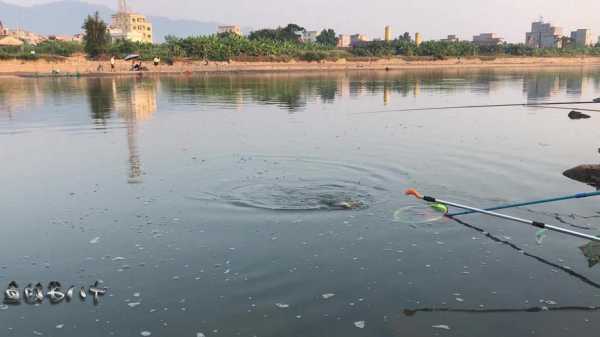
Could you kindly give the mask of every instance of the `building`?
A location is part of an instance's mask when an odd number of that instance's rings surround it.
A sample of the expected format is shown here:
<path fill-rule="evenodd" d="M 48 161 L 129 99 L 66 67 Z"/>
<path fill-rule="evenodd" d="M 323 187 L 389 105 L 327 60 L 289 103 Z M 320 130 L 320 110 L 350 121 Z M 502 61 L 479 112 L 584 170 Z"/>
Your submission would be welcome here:
<path fill-rule="evenodd" d="M 31 32 L 20 29 L 15 29 L 17 30 L 8 30 L 8 36 L 10 36 L 18 39 L 30 45 L 36 45 L 48 39 L 45 36 Z"/>
<path fill-rule="evenodd" d="M 12 36 L 8 36 L 6 35 L 4 36 L 0 36 L 0 47 L 18 47 L 23 46 L 24 42 L 21 40 Z"/>
<path fill-rule="evenodd" d="M 148 21 L 144 15 L 130 12 L 127 7 L 126 0 L 119 0 L 119 8 L 117 13 L 112 16 L 112 22 L 109 28 L 109 32 L 113 40 L 117 40 L 122 39 L 134 42 L 153 43 L 153 34 L 152 25 L 149 20 Z"/>
<path fill-rule="evenodd" d="M 388 25 L 389 26 L 385 26 L 384 33 L 384 39 L 386 42 L 390 42 L 392 39 L 392 34 L 391 27 Z"/>
<path fill-rule="evenodd" d="M 455 35 L 448 35 L 446 39 L 442 39 L 439 41 L 444 42 L 454 43 L 459 42 L 459 38 Z"/>
<path fill-rule="evenodd" d="M 525 43 L 528 47 L 537 48 L 559 48 L 563 47 L 562 34 L 562 28 L 553 26 L 549 23 L 544 23 L 542 20 L 532 23 L 531 32 L 526 32 L 526 39 Z"/>
<path fill-rule="evenodd" d="M 369 41 L 368 37 L 366 35 L 360 34 L 355 34 L 350 36 L 350 45 L 353 46 L 364 43 Z"/>
<path fill-rule="evenodd" d="M 594 44 L 592 34 L 590 29 L 578 29 L 578 30 L 571 32 L 571 42 L 577 47 L 584 47 L 591 46 Z"/>
<path fill-rule="evenodd" d="M 351 41 L 351 37 L 348 35 L 339 35 L 337 41 L 337 47 L 340 48 L 346 48 L 350 47 Z"/>
<path fill-rule="evenodd" d="M 0 22 L 0 37 L 6 36 L 8 35 L 8 31 L 4 26 L 1 20 Z"/>
<path fill-rule="evenodd" d="M 479 46 L 496 46 L 502 43 L 503 43 L 503 38 L 502 38 L 498 36 L 494 33 L 482 33 L 473 37 L 473 43 Z"/>
<path fill-rule="evenodd" d="M 218 26 L 218 33 L 221 34 L 234 34 L 239 36 L 243 35 L 242 34 L 240 26 L 236 25 L 226 25 L 222 26 Z"/>
<path fill-rule="evenodd" d="M 317 31 L 303 31 L 302 34 L 302 41 L 305 42 L 309 42 L 314 43 L 317 41 L 317 37 L 319 34 L 319 32 Z"/>
<path fill-rule="evenodd" d="M 416 34 L 415 32 L 415 43 L 418 48 L 422 42 L 422 38 L 421 34 L 417 32 Z"/>

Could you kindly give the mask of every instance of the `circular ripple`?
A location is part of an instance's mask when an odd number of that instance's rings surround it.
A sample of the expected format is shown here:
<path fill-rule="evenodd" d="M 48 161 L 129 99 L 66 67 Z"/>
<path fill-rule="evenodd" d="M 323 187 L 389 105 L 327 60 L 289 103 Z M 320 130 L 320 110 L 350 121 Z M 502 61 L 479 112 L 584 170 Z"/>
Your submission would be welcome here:
<path fill-rule="evenodd" d="M 195 194 L 191 199 L 209 201 L 248 208 L 281 211 L 357 210 L 368 208 L 387 199 L 389 193 L 387 188 L 393 184 L 386 171 L 360 165 L 306 158 L 258 156 L 235 157 L 207 160 L 203 172 L 214 177 L 213 184 L 202 189 L 201 195 Z M 392 179 L 397 182 L 403 178 L 396 176 Z M 226 174 L 221 180 L 216 177 Z"/>
<path fill-rule="evenodd" d="M 328 184 L 317 182 L 304 181 L 300 183 L 289 182 L 272 184 L 268 183 L 254 183 L 233 188 L 230 195 L 223 196 L 223 199 L 234 205 L 246 207 L 274 210 L 327 210 L 360 209 L 367 208 L 373 201 L 373 196 L 369 188 L 350 182 L 341 181 Z"/>

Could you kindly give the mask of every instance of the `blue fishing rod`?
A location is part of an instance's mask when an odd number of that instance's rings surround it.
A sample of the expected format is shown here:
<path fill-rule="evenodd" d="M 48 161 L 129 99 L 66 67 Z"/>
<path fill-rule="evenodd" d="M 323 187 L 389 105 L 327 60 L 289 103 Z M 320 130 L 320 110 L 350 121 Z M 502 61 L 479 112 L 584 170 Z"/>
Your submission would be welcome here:
<path fill-rule="evenodd" d="M 591 197 L 596 196 L 600 196 L 600 191 L 595 191 L 597 192 L 581 193 L 567 196 L 551 198 L 538 200 L 515 203 L 498 206 L 484 209 L 487 211 L 490 211 L 506 209 L 524 206 L 527 206 L 541 204 L 555 202 L 573 199 L 579 199 Z M 476 211 L 468 210 L 459 212 L 446 214 L 449 216 L 458 216 L 470 214 L 477 213 Z"/>

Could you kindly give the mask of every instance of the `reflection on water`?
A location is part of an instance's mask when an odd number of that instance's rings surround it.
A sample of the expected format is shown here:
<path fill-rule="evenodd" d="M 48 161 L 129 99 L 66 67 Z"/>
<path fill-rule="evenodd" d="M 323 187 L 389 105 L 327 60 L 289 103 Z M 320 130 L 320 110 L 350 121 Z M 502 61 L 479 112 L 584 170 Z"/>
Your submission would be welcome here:
<path fill-rule="evenodd" d="M 600 74 L 596 68 L 559 68 L 316 73 L 23 79 L 0 79 L 0 201 L 3 213 L 2 235 L 7 237 L 0 246 L 0 283 L 61 280 L 69 284 L 90 284 L 101 278 L 110 288 L 110 295 L 96 308 L 82 304 L 0 307 L 0 336 L 139 336 L 142 332 L 154 336 L 417 336 L 448 335 L 504 337 L 509 326 L 512 335 L 591 335 L 600 330 L 599 302 L 600 272 L 597 246 L 552 233 L 539 245 L 533 228 L 478 215 L 415 226 L 392 221 L 395 210 L 413 206 L 414 200 L 403 197 L 402 190 L 412 187 L 459 202 L 486 207 L 516 201 L 584 191 L 588 187 L 561 176 L 565 169 L 583 163 L 597 163 L 599 140 L 595 119 L 577 122 L 567 119 L 567 111 L 537 107 L 360 113 L 421 107 L 582 100 L 600 96 Z M 598 202 L 590 199 L 508 210 L 508 214 L 571 227 L 589 234 L 600 233 Z"/>

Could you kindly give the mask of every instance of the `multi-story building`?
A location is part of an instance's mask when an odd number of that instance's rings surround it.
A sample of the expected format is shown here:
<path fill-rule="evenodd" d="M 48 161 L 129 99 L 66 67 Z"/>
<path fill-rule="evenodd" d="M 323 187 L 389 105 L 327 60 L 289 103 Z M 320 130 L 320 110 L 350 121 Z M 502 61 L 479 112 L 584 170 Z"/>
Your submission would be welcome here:
<path fill-rule="evenodd" d="M 444 42 L 448 42 L 452 43 L 459 42 L 459 38 L 455 35 L 448 35 L 446 39 L 442 39 L 439 41 Z"/>
<path fill-rule="evenodd" d="M 526 32 L 526 39 L 525 44 L 530 47 L 535 48 L 563 48 L 562 28 L 553 26 L 549 23 L 544 23 L 542 20 L 532 23 L 531 32 Z"/>
<path fill-rule="evenodd" d="M 592 34 L 590 29 L 578 29 L 578 30 L 571 32 L 571 42 L 577 47 L 585 47 L 593 45 L 593 39 Z"/>
<path fill-rule="evenodd" d="M 339 35 L 338 38 L 337 43 L 337 47 L 340 48 L 346 48 L 350 47 L 351 41 L 351 37 L 348 35 Z"/>
<path fill-rule="evenodd" d="M 391 27 L 388 25 L 389 26 L 385 26 L 384 33 L 384 39 L 386 42 L 390 42 L 392 39 L 392 34 Z"/>
<path fill-rule="evenodd" d="M 416 34 L 415 32 L 415 43 L 417 47 L 423 42 L 421 34 L 417 32 Z"/>
<path fill-rule="evenodd" d="M 317 31 L 303 31 L 302 36 L 302 41 L 305 42 L 309 42 L 314 43 L 317 41 L 317 37 L 319 34 L 319 32 Z"/>
<path fill-rule="evenodd" d="M 112 16 L 112 22 L 109 28 L 109 32 L 113 40 L 123 39 L 134 42 L 153 43 L 153 34 L 152 25 L 148 19 L 143 15 L 130 12 L 127 7 L 126 0 L 119 0 L 119 9 L 117 13 Z"/>
<path fill-rule="evenodd" d="M 218 33 L 221 34 L 228 34 L 226 33 L 234 34 L 240 36 L 242 35 L 241 29 L 239 25 L 224 25 L 222 26 L 218 26 Z"/>
<path fill-rule="evenodd" d="M 502 43 L 504 39 L 503 38 L 498 36 L 494 33 L 481 33 L 481 34 L 474 36 L 473 37 L 473 43 L 479 46 L 496 46 Z"/>
<path fill-rule="evenodd" d="M 362 34 L 355 34 L 350 36 L 350 45 L 354 46 L 363 43 L 368 42 L 369 40 L 367 36 Z"/>

